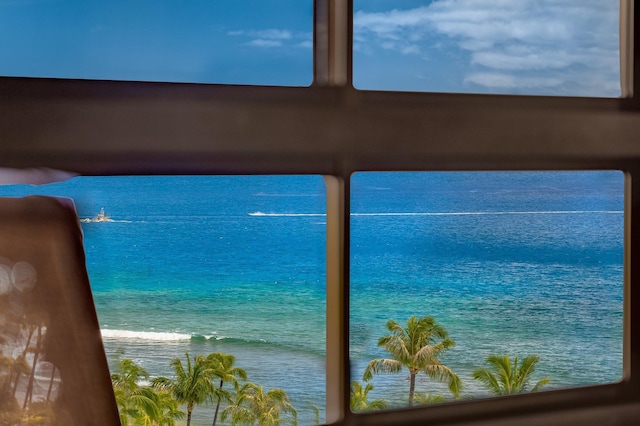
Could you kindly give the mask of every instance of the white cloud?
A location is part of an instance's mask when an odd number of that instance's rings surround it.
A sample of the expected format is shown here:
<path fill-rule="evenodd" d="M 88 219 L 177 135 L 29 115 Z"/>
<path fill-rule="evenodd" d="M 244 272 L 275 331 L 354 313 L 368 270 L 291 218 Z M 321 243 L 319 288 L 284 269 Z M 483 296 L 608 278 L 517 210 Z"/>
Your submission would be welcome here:
<path fill-rule="evenodd" d="M 255 39 L 248 42 L 247 45 L 261 47 L 277 47 L 282 46 L 282 42 L 278 40 L 260 39 Z"/>
<path fill-rule="evenodd" d="M 310 33 L 296 33 L 283 29 L 265 29 L 263 30 L 240 30 L 228 31 L 227 35 L 240 38 L 247 40 L 244 44 L 250 46 L 264 48 L 270 48 L 287 46 L 300 47 L 310 47 L 312 43 Z"/>
<path fill-rule="evenodd" d="M 306 40 L 301 42 L 295 45 L 298 47 L 305 48 L 312 48 L 313 46 L 313 42 L 310 40 Z"/>
<path fill-rule="evenodd" d="M 612 0 L 486 0 L 434 0 L 430 5 L 404 10 L 370 13 L 359 11 L 354 14 L 354 48 L 359 52 L 370 55 L 377 48 L 392 50 L 405 55 L 423 55 L 430 49 L 438 49 L 443 40 L 447 41 L 444 49 L 467 62 L 466 81 L 489 88 L 505 89 L 510 87 L 547 88 L 564 84 L 573 85 L 576 94 L 593 90 L 585 84 L 598 83 L 609 88 L 616 87 L 611 93 L 618 91 L 618 3 Z"/>
<path fill-rule="evenodd" d="M 560 69 L 568 67 L 573 63 L 579 63 L 584 62 L 579 57 L 564 50 L 558 51 L 546 51 L 528 46 L 520 45 L 512 45 L 498 51 L 484 50 L 480 50 L 473 53 L 471 63 L 482 65 L 488 68 L 504 70 L 531 70 Z"/>
<path fill-rule="evenodd" d="M 293 38 L 290 31 L 286 30 L 270 29 L 266 29 L 268 30 L 254 31 L 250 33 L 257 37 L 265 39 L 280 40 L 285 40 Z"/>
<path fill-rule="evenodd" d="M 494 73 L 474 73 L 467 76 L 464 81 L 466 83 L 473 83 L 483 86 L 501 89 L 511 89 L 528 88 L 547 87 L 545 88 L 561 86 L 565 81 L 559 78 L 520 77 L 508 74 Z"/>

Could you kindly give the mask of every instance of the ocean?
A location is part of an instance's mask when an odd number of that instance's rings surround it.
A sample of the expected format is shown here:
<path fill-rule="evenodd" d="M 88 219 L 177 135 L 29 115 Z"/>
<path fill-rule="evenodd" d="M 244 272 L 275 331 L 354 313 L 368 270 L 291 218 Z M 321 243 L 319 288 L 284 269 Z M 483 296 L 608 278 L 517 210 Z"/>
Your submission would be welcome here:
<path fill-rule="evenodd" d="M 586 172 L 355 173 L 352 178 L 350 280 L 350 351 L 352 379 L 360 380 L 367 361 L 387 355 L 376 345 L 390 317 L 403 324 L 411 315 L 435 317 L 457 343 L 441 359 L 463 379 L 465 396 L 483 396 L 487 394 L 470 376 L 488 354 L 540 355 L 536 378 L 551 377 L 548 389 L 614 382 L 622 378 L 623 216 L 624 177 L 620 171 Z M 1 196 L 40 194 L 74 198 L 80 219 L 94 217 L 102 207 L 112 221 L 82 223 L 88 270 L 108 361 L 113 366 L 119 355 L 134 359 L 154 375 L 171 375 L 169 363 L 175 357 L 220 351 L 236 355 L 236 366 L 246 369 L 250 382 L 285 389 L 299 412 L 300 425 L 314 423 L 314 407 L 319 407 L 323 419 L 325 399 L 325 190 L 322 176 L 118 176 L 112 177 L 82 177 L 38 187 L 16 185 L 0 187 Z M 401 405 L 408 395 L 407 373 L 374 377 L 375 388 L 369 398 L 384 398 Z M 211 424 L 213 408 L 198 406 L 194 411 L 194 425 Z M 419 379 L 417 391 L 447 394 L 442 385 Z"/>

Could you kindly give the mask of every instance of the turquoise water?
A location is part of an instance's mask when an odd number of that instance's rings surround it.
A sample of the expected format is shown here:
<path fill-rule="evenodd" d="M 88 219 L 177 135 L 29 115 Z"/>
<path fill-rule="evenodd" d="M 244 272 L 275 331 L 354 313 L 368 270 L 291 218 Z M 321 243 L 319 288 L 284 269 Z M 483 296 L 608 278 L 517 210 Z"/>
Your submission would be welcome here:
<path fill-rule="evenodd" d="M 548 388 L 619 381 L 622 373 L 623 177 L 621 173 L 572 173 L 356 174 L 353 180 L 352 211 L 356 213 L 385 212 L 392 215 L 357 215 L 352 218 L 351 313 L 351 334 L 352 375 L 359 377 L 369 359 L 387 356 L 376 345 L 376 338 L 385 334 L 384 324 L 389 317 L 403 322 L 411 315 L 433 315 L 447 330 L 457 344 L 442 359 L 462 377 L 466 394 L 480 395 L 485 392 L 471 379 L 471 373 L 491 352 L 523 356 L 534 353 L 540 356 L 538 379 L 548 376 L 553 380 Z M 405 402 L 408 385 L 404 375 L 375 377 L 375 396 L 384 397 L 392 390 Z M 443 387 L 420 381 L 417 388 L 422 392 L 444 391 Z"/>
<path fill-rule="evenodd" d="M 471 379 L 471 373 L 489 353 L 540 354 L 539 377 L 550 376 L 554 387 L 612 382 L 622 377 L 623 176 L 617 172 L 494 173 L 354 174 L 352 185 L 350 348 L 353 378 L 359 378 L 368 360 L 386 355 L 375 345 L 390 317 L 402 322 L 412 315 L 434 315 L 457 343 L 442 359 L 464 379 L 466 395 L 482 395 L 482 391 Z M 108 359 L 113 363 L 120 349 L 155 375 L 170 375 L 169 361 L 176 356 L 221 351 L 234 354 L 253 382 L 285 389 L 300 412 L 301 424 L 313 423 L 312 405 L 325 408 L 325 189 L 320 176 L 202 177 L 84 177 L 43 187 L 0 187 L 0 195 L 46 194 L 73 197 L 81 218 L 93 217 L 103 206 L 113 222 L 83 223 L 88 268 Z M 408 390 L 404 374 L 376 377 L 374 396 L 401 402 Z M 193 415 L 198 424 L 211 424 L 212 409 L 198 406 Z M 418 391 L 444 392 L 442 386 L 419 380 Z"/>

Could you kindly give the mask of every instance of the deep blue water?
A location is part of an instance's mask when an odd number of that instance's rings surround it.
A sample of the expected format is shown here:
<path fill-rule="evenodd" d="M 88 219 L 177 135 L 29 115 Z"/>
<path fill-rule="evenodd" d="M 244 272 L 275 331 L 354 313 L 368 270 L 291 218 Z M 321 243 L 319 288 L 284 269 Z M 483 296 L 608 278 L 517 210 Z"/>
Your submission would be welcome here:
<path fill-rule="evenodd" d="M 358 173 L 352 178 L 351 270 L 351 358 L 353 379 L 359 379 L 368 360 L 386 355 L 375 345 L 389 317 L 404 322 L 410 315 L 434 315 L 457 343 L 442 359 L 463 378 L 468 396 L 483 393 L 471 378 L 471 373 L 489 353 L 540 354 L 539 377 L 550 376 L 554 387 L 612 382 L 622 378 L 623 175 L 618 172 L 487 172 L 483 173 Z M 325 329 L 325 189 L 320 176 L 217 177 L 82 177 L 42 187 L 0 186 L 0 195 L 14 196 L 35 193 L 73 197 L 81 218 L 93 217 L 103 206 L 112 223 L 83 223 L 88 268 L 108 358 L 113 362 L 119 349 L 155 374 L 170 375 L 169 360 L 190 353 L 222 351 L 234 354 L 253 382 L 286 389 L 299 411 L 302 424 L 313 422 L 311 403 L 323 409 L 325 397 L 324 369 Z M 375 377 L 375 396 L 401 401 L 407 393 L 405 375 Z M 420 380 L 419 392 L 443 392 L 442 386 Z M 198 407 L 193 415 L 204 425 L 210 420 L 210 410 Z"/>

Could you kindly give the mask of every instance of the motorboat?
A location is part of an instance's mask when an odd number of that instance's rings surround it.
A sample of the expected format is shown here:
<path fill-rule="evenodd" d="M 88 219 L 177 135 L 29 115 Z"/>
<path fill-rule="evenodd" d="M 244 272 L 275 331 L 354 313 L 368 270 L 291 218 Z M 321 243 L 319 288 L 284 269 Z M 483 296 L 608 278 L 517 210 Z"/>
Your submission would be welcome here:
<path fill-rule="evenodd" d="M 88 218 L 80 219 L 80 222 L 86 223 L 99 222 L 108 222 L 112 221 L 110 217 L 105 214 L 104 209 L 105 208 L 101 208 L 100 212 L 94 217 L 92 218 Z"/>

